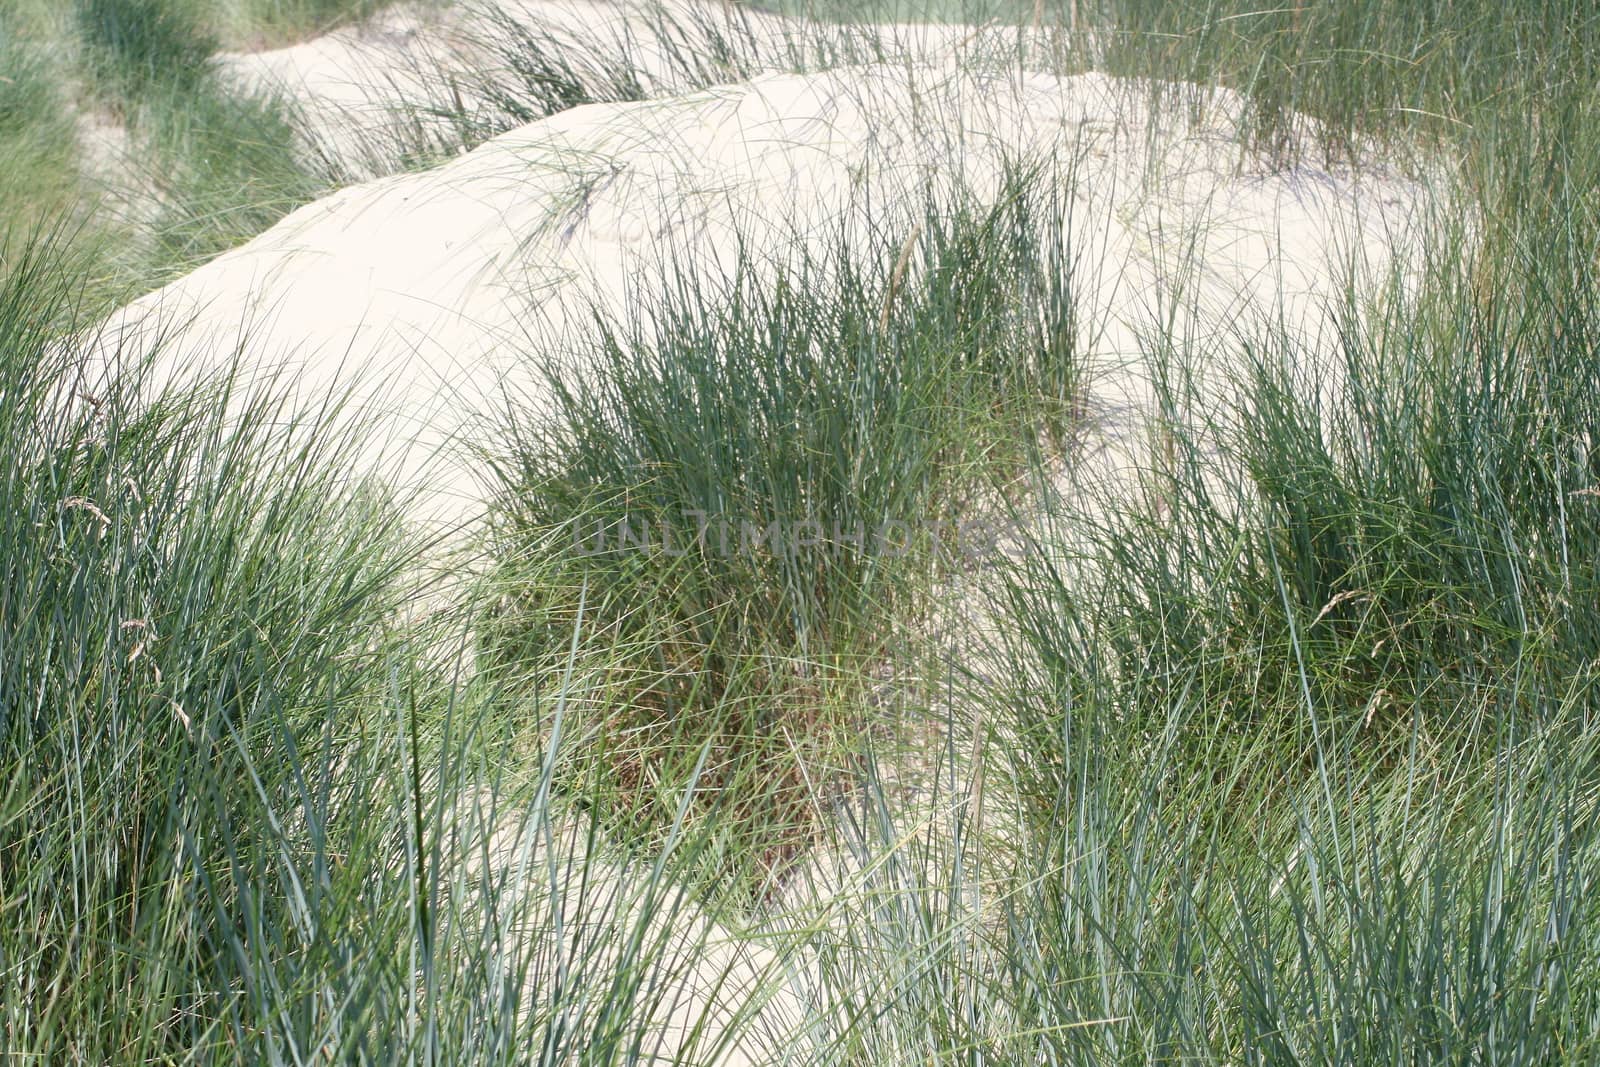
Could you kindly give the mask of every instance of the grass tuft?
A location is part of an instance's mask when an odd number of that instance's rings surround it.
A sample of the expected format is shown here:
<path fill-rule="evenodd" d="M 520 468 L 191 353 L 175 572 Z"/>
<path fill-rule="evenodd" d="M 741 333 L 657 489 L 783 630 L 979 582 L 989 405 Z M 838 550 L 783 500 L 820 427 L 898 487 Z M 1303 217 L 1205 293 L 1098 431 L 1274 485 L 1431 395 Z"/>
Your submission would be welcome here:
<path fill-rule="evenodd" d="M 109 102 L 124 110 L 139 103 L 146 95 L 160 88 L 189 92 L 208 78 L 212 56 L 219 46 L 203 25 L 199 11 L 184 0 L 74 0 L 74 16 L 87 75 L 95 89 Z"/>
<path fill-rule="evenodd" d="M 866 724 L 838 717 L 861 693 L 863 672 L 886 657 L 896 621 L 915 616 L 926 576 L 960 550 L 954 521 L 987 483 L 1014 468 L 1039 434 L 1061 438 L 1069 427 L 1075 364 L 1060 213 L 1021 177 L 995 208 L 930 201 L 920 222 L 859 249 L 846 240 L 786 267 L 745 256 L 720 283 L 690 269 L 675 277 L 636 321 L 619 327 L 597 320 L 592 348 L 547 364 L 555 411 L 545 420 L 513 415 L 506 429 L 496 556 L 542 577 L 513 591 L 497 624 L 498 658 L 533 661 L 548 629 L 566 630 L 576 588 L 591 586 L 592 637 L 615 689 L 596 712 L 598 772 L 618 791 L 613 807 L 636 834 L 668 814 L 650 791 L 665 782 L 670 794 L 703 743 L 712 746 L 705 782 L 739 796 L 725 822 L 749 821 L 783 855 L 813 802 L 802 769 Z"/>
<path fill-rule="evenodd" d="M 175 92 L 152 102 L 144 117 L 140 162 L 158 204 L 151 224 L 154 261 L 162 272 L 184 272 L 264 231 L 289 212 L 333 188 L 339 176 L 335 169 L 308 153 L 300 139 L 293 104 L 273 97 L 246 95 L 210 87 L 192 92 Z"/>

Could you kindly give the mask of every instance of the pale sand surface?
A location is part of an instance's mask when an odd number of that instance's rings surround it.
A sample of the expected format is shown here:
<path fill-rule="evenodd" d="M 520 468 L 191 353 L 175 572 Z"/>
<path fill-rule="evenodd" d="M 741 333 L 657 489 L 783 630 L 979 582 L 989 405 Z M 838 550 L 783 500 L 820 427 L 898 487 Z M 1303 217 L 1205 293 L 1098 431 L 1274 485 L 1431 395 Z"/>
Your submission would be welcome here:
<path fill-rule="evenodd" d="M 730 268 L 737 237 L 756 250 L 794 249 L 857 225 L 888 226 L 901 214 L 908 235 L 927 189 L 958 189 L 992 199 L 1008 162 L 1048 161 L 1059 173 L 1071 226 L 1081 348 L 1093 368 L 1087 384 L 1089 425 L 1108 443 L 1133 448 L 1152 402 L 1140 342 L 1173 323 L 1179 333 L 1213 339 L 1258 320 L 1278 322 L 1316 352 L 1351 271 L 1382 281 L 1417 223 L 1432 214 L 1428 191 L 1396 177 L 1276 168 L 1237 148 L 1238 99 L 1223 90 L 1211 94 L 1200 122 L 1150 109 L 1150 87 L 1094 74 L 1073 77 L 970 71 L 952 59 L 940 65 L 869 64 L 807 75 L 768 74 L 742 84 L 638 103 L 587 105 L 511 131 L 440 167 L 351 186 L 289 215 L 266 233 L 123 309 L 111 321 L 105 344 L 141 345 L 159 332 L 158 382 L 218 370 L 238 358 L 249 376 L 278 376 L 309 405 L 353 388 L 351 411 L 383 430 L 358 465 L 418 491 L 417 516 L 446 523 L 469 521 L 481 510 L 485 492 L 472 458 L 455 447 L 511 391 L 537 411 L 541 384 L 527 353 L 556 348 L 567 330 L 584 328 L 592 306 L 625 312 L 630 286 L 646 285 L 662 261 L 715 273 Z"/>

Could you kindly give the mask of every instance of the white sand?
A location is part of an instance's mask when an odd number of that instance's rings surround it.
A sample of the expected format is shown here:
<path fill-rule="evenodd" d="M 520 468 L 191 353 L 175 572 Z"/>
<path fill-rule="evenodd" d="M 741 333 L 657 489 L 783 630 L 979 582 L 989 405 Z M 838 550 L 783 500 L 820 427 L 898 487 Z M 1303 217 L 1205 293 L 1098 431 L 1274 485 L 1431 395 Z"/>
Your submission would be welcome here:
<path fill-rule="evenodd" d="M 511 126 L 497 100 L 501 90 L 523 86 L 540 65 L 529 60 L 529 45 L 542 49 L 595 100 L 615 98 L 614 71 L 625 69 L 647 97 L 672 95 L 711 85 L 737 83 L 759 73 L 791 72 L 887 57 L 922 58 L 959 49 L 971 56 L 987 48 L 1009 52 L 1015 45 L 998 34 L 976 34 L 967 26 L 931 25 L 833 26 L 761 12 L 723 0 L 463 0 L 445 5 L 401 3 L 380 12 L 371 19 L 305 43 L 266 52 L 228 54 L 219 59 L 224 77 L 248 91 L 285 94 L 296 102 L 317 149 L 357 173 L 376 176 L 391 169 L 392 145 L 455 140 L 459 120 L 498 132 Z"/>
<path fill-rule="evenodd" d="M 525 353 L 559 339 L 595 302 L 618 309 L 663 252 L 671 262 L 727 263 L 737 233 L 753 248 L 776 250 L 846 219 L 862 222 L 869 188 L 880 221 L 933 183 L 992 197 L 1007 159 L 1054 159 L 1068 188 L 1083 348 L 1094 362 L 1089 408 L 1108 440 L 1137 439 L 1152 402 L 1139 344 L 1169 321 L 1201 338 L 1262 316 L 1282 321 L 1316 348 L 1328 302 L 1340 299 L 1350 263 L 1381 279 L 1405 233 L 1427 213 L 1424 191 L 1393 177 L 1356 179 L 1309 168 L 1275 171 L 1236 148 L 1239 99 L 1218 90 L 1199 124 L 1150 113 L 1148 87 L 1104 77 L 968 73 L 953 61 L 940 66 L 866 65 L 811 75 L 766 75 L 745 84 L 656 101 L 579 107 L 512 131 L 441 167 L 350 187 L 295 212 L 260 237 L 124 308 L 110 336 L 137 343 L 157 330 L 167 339 L 158 362 L 163 380 L 224 368 L 238 355 L 250 375 L 286 374 L 307 404 L 353 388 L 360 418 L 378 421 L 384 433 L 359 463 L 424 492 L 417 514 L 448 522 L 472 520 L 485 498 L 472 462 L 443 447 L 498 405 L 506 386 L 539 401 Z"/>

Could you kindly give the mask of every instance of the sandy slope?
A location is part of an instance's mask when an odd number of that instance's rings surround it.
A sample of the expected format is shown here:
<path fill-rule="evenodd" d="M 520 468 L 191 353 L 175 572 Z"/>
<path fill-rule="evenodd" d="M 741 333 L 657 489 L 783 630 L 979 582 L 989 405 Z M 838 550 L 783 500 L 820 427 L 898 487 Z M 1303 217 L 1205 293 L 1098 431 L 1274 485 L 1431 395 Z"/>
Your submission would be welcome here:
<path fill-rule="evenodd" d="M 401 3 L 364 22 L 302 44 L 266 52 L 225 55 L 219 59 L 224 76 L 247 91 L 286 94 L 297 102 L 316 147 L 355 170 L 376 174 L 387 170 L 394 145 L 456 140 L 462 126 L 498 132 L 511 126 L 501 102 L 502 89 L 527 95 L 528 81 L 542 77 L 569 77 L 593 101 L 619 99 L 618 73 L 625 71 L 633 93 L 654 97 L 746 80 L 755 74 L 811 69 L 892 57 L 924 58 L 957 49 L 1005 48 L 996 34 L 974 36 L 969 27 L 940 25 L 831 26 L 762 12 L 724 0 L 462 0 L 446 5 Z"/>
<path fill-rule="evenodd" d="M 769 74 L 747 83 L 651 102 L 581 106 L 505 134 L 444 166 L 352 187 L 298 210 L 263 235 L 122 310 L 106 343 L 163 335 L 162 377 L 198 374 L 240 358 L 253 375 L 287 372 L 308 404 L 353 387 L 362 410 L 380 416 L 386 437 L 361 462 L 426 491 L 418 513 L 447 521 L 471 519 L 483 497 L 468 459 L 439 449 L 497 405 L 506 386 L 539 399 L 524 354 L 558 340 L 595 302 L 617 308 L 659 261 L 726 264 L 737 234 L 752 248 L 779 249 L 845 219 L 862 224 L 869 194 L 880 224 L 932 183 L 992 196 L 1007 160 L 1050 159 L 1068 188 L 1083 347 L 1096 365 L 1089 405 L 1107 441 L 1131 440 L 1152 399 L 1137 360 L 1143 337 L 1168 320 L 1200 336 L 1268 315 L 1313 341 L 1325 326 L 1325 303 L 1341 296 L 1350 263 L 1381 279 L 1404 232 L 1427 212 L 1425 191 L 1397 179 L 1270 168 L 1236 148 L 1237 98 L 1218 91 L 1198 125 L 1151 110 L 1148 88 L 1107 78 L 975 73 L 951 62 L 909 68 L 887 62 L 807 75 Z"/>

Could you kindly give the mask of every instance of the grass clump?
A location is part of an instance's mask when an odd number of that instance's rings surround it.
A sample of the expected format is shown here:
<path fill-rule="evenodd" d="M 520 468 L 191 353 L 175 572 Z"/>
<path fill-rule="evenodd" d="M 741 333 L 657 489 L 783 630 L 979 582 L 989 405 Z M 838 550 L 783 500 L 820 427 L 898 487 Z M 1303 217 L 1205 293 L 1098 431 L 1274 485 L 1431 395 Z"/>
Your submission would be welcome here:
<path fill-rule="evenodd" d="M 274 994 L 246 987 L 237 968 L 267 950 L 260 933 L 296 930 L 295 900 L 272 870 L 281 849 L 339 852 L 350 845 L 333 814 L 349 795 L 314 800 L 302 792 L 318 760 L 343 759 L 362 717 L 339 724 L 323 716 L 381 685 L 384 623 L 403 550 L 379 510 L 332 486 L 312 454 L 294 451 L 259 416 L 237 432 L 224 429 L 217 396 L 169 396 L 142 415 L 120 393 L 76 388 L 52 327 L 70 316 L 72 295 L 52 259 L 35 249 L 12 249 L 21 263 L 0 289 L 0 386 L 7 399 L 1 432 L 9 455 L 3 537 L 9 562 L 0 601 L 0 760 L 7 780 L 0 843 L 7 918 L 0 950 L 12 1047 L 42 1058 L 152 1061 L 252 1040 L 247 1019 Z"/>
<path fill-rule="evenodd" d="M 42 224 L 47 218 L 76 207 L 75 199 L 80 193 L 76 170 L 75 133 L 64 94 L 41 47 L 19 35 L 8 16 L 0 14 L 0 154 L 6 162 L 0 169 L 0 201 L 6 205 L 0 224 L 27 230 Z"/>
<path fill-rule="evenodd" d="M 79 0 L 74 10 L 80 55 L 92 90 L 115 111 L 129 132 L 131 147 L 121 182 L 132 186 L 127 195 L 138 211 L 149 201 L 150 240 L 140 255 L 139 281 L 146 284 L 189 269 L 268 228 L 289 211 L 328 190 L 335 180 L 334 169 L 316 159 L 302 134 L 292 102 L 277 96 L 247 93 L 225 84 L 214 68 L 213 57 L 220 45 L 202 11 L 179 0 Z"/>
<path fill-rule="evenodd" d="M 49 68 L 38 52 L 17 36 L 7 23 L 0 22 L 0 87 L 0 135 L 10 139 L 59 129 L 62 117 L 62 102 L 58 88 L 51 79 Z"/>
<path fill-rule="evenodd" d="M 298 418 L 268 397 L 228 396 L 225 382 L 134 402 L 143 352 L 126 352 L 125 378 L 88 391 L 55 323 L 73 321 L 74 279 L 46 249 L 7 248 L 14 269 L 0 284 L 0 434 L 8 452 L 0 535 L 8 563 L 0 589 L 0 1012 L 9 1052 L 43 1062 L 533 1062 L 544 1057 L 653 1055 L 663 1038 L 651 992 L 699 967 L 712 932 L 654 864 L 626 865 L 573 823 L 555 824 L 547 763 L 522 784 L 504 776 L 505 739 L 481 733 L 487 697 L 449 674 L 459 631 L 400 626 L 414 595 L 418 545 L 386 495 L 353 482 L 336 460 L 361 430 L 330 431 L 327 410 Z M 674 1045 L 715 1058 L 728 1036 L 710 1030 Z M 714 984 L 743 958 L 734 953 L 698 972 Z M 669 833 L 667 851 L 704 847 Z"/>
<path fill-rule="evenodd" d="M 636 68 L 625 60 L 610 63 L 607 56 L 580 35 L 520 20 L 509 12 L 495 8 L 486 13 L 488 36 L 493 40 L 494 74 L 475 87 L 476 94 L 488 103 L 489 115 L 475 117 L 484 128 L 478 139 L 575 107 L 593 103 L 645 100 L 647 93 Z"/>
<path fill-rule="evenodd" d="M 1222 85 L 1246 94 L 1252 112 L 1243 134 L 1258 147 L 1285 153 L 1299 146 L 1321 156 L 1313 162 L 1370 163 L 1379 144 L 1391 165 L 1410 160 L 1417 151 L 1517 136 L 1509 118 L 1547 122 L 1577 95 L 1591 92 L 1600 71 L 1600 19 L 1591 6 L 1574 0 L 1551 0 L 1522 7 L 1509 19 L 1501 6 L 1481 0 L 1449 5 L 1411 5 L 1379 0 L 1326 0 L 1272 7 L 1242 2 L 1168 3 L 1157 0 L 1060 1 L 1042 5 L 1043 25 L 1054 33 L 1050 48 L 1072 67 L 1202 86 Z M 1309 140 L 1296 136 L 1297 116 L 1310 116 L 1321 125 Z"/>
<path fill-rule="evenodd" d="M 198 10 L 184 0 L 75 0 L 74 16 L 86 72 L 97 93 L 122 111 L 136 105 L 155 89 L 191 91 L 207 80 L 218 43 L 206 28 Z"/>
<path fill-rule="evenodd" d="M 182 273 L 264 231 L 289 212 L 333 188 L 341 176 L 336 168 L 312 156 L 301 142 L 292 105 L 276 97 L 227 92 L 217 88 L 192 94 L 175 94 L 154 103 L 144 116 L 141 163 L 158 204 L 151 223 L 153 259 L 159 271 Z"/>
<path fill-rule="evenodd" d="M 1596 481 L 1594 375 L 1600 324 L 1587 226 L 1577 215 L 1551 231 L 1537 210 L 1524 218 L 1528 254 L 1440 252 L 1424 293 L 1343 327 L 1341 348 L 1325 363 L 1269 327 L 1207 342 L 1235 349 L 1239 371 L 1224 413 L 1176 441 L 1171 468 L 1155 473 L 1163 509 L 1126 499 L 1098 520 L 1072 500 L 1056 506 L 1077 555 L 1063 561 L 1052 534 L 1011 575 L 1001 632 L 1012 695 L 990 733 L 1028 844 L 987 854 L 1023 892 L 1005 902 L 1005 929 L 983 946 L 1009 975 L 986 1011 L 1001 1033 L 1030 1034 L 1017 1056 L 1079 1062 L 1226 1060 L 1368 1062 L 1420 1056 L 1432 1062 L 1570 1062 L 1593 1057 L 1592 994 L 1576 976 L 1591 973 L 1595 911 L 1579 888 L 1600 869 L 1594 829 L 1578 816 L 1595 798 L 1596 570 L 1600 517 L 1588 504 Z"/>
<path fill-rule="evenodd" d="M 1528 730 L 1577 728 L 1579 722 L 1545 719 L 1588 704 L 1600 634 L 1595 569 L 1575 563 L 1600 551 L 1600 515 L 1589 504 L 1600 473 L 1593 448 L 1599 309 L 1591 267 L 1578 272 L 1531 257 L 1499 262 L 1501 285 L 1487 296 L 1446 269 L 1431 297 L 1362 326 L 1348 321 L 1336 364 L 1298 375 L 1284 368 L 1317 366 L 1295 343 L 1269 332 L 1242 341 L 1237 398 L 1222 423 L 1177 436 L 1175 469 L 1156 475 L 1164 507 L 1154 515 L 1120 505 L 1106 528 L 1079 524 L 1104 568 L 1095 582 L 1037 575 L 1017 585 L 1026 635 L 1050 649 L 1051 690 L 1069 708 L 1084 700 L 1111 701 L 1122 721 L 1145 721 L 1159 735 L 1175 700 L 1205 708 L 1192 747 L 1169 752 L 1174 774 L 1219 775 L 1216 787 L 1269 793 L 1347 748 L 1359 767 L 1384 768 L 1422 746 L 1446 767 L 1504 740 L 1502 716 Z M 1043 754 L 1063 744 L 1059 711 L 1026 731 Z M 1033 781 L 1022 795 L 1052 795 Z"/>
<path fill-rule="evenodd" d="M 513 589 L 495 626 L 494 656 L 537 663 L 546 631 L 565 632 L 577 604 L 572 592 L 587 587 L 592 640 L 609 682 L 593 715 L 598 773 L 616 795 L 609 806 L 635 836 L 670 815 L 651 787 L 665 782 L 670 796 L 707 746 L 706 798 L 735 797 L 724 824 L 749 823 L 750 840 L 789 842 L 809 828 L 806 764 L 827 763 L 838 738 L 867 724 L 838 717 L 860 691 L 863 672 L 889 654 L 895 619 L 915 618 L 930 575 L 961 549 L 954 518 L 1041 433 L 1064 433 L 1072 398 L 1074 351 L 1061 216 L 1020 178 L 995 208 L 931 203 L 921 222 L 863 245 L 845 241 L 785 264 L 744 255 L 725 279 L 684 271 L 639 318 L 621 327 L 597 320 L 594 345 L 547 370 L 555 411 L 544 421 L 514 415 L 500 467 L 503 487 L 495 540 Z M 518 567 L 542 579 L 517 582 Z"/>

